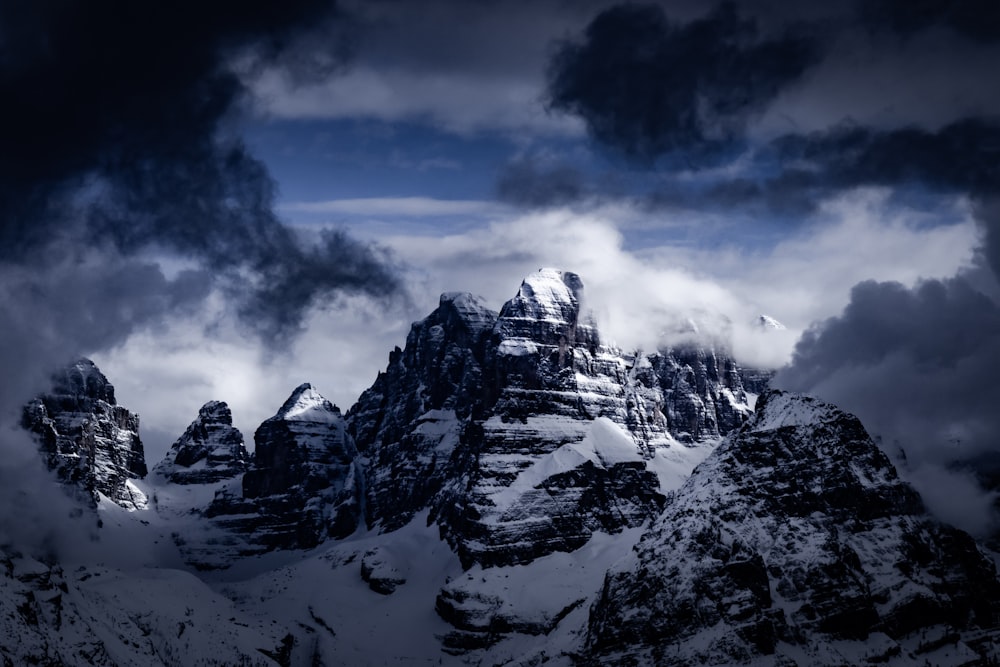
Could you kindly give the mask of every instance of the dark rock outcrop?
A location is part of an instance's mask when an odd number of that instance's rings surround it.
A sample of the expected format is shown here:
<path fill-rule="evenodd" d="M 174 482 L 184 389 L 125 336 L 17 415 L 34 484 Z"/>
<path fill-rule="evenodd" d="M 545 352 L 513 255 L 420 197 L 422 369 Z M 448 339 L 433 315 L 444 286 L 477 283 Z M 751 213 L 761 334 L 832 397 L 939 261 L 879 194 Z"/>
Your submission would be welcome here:
<path fill-rule="evenodd" d="M 438 308 L 425 319 L 413 324 L 403 350 L 396 348 L 390 355 L 388 367 L 348 412 L 349 431 L 368 462 L 366 479 L 368 523 L 389 531 L 405 525 L 417 511 L 427 506 L 455 471 L 455 464 L 451 461 L 465 425 L 482 414 L 485 356 L 496 314 L 486 308 L 478 297 L 463 293 L 449 293 L 441 296 Z"/>
<path fill-rule="evenodd" d="M 255 433 L 255 451 L 252 464 L 243 476 L 241 486 L 230 485 L 222 488 L 205 512 L 218 527 L 241 536 L 246 543 L 237 550 L 241 554 L 257 553 L 273 549 L 297 549 L 314 547 L 326 539 L 346 537 L 357 528 L 360 512 L 357 453 L 339 409 L 324 398 L 309 384 L 303 384 L 296 389 L 275 415 L 262 423 Z"/>
<path fill-rule="evenodd" d="M 750 412 L 735 363 L 709 346 L 666 349 L 649 356 L 628 355 L 603 343 L 585 304 L 583 282 L 573 273 L 545 268 L 525 279 L 516 295 L 495 315 L 469 294 L 445 294 L 431 316 L 413 325 L 404 348 L 391 353 L 388 367 L 348 413 L 348 427 L 366 464 L 366 519 L 369 527 L 385 531 L 400 527 L 425 507 L 467 566 L 475 562 L 488 566 L 528 562 L 547 553 L 577 549 L 596 530 L 615 532 L 644 522 L 657 514 L 665 500 L 658 476 L 647 464 L 660 450 L 696 448 L 741 425 Z M 685 453 L 679 459 L 704 457 Z"/>
<path fill-rule="evenodd" d="M 36 436 L 48 468 L 54 471 L 60 481 L 77 490 L 88 505 L 95 506 L 102 494 L 113 502 L 128 509 L 137 509 L 146 506 L 146 496 L 128 480 L 144 477 L 147 473 L 142 442 L 139 437 L 139 416 L 116 403 L 113 386 L 90 359 L 82 359 L 53 375 L 51 389 L 25 405 L 21 425 Z"/>
<path fill-rule="evenodd" d="M 582 282 L 576 274 L 545 268 L 525 279 L 516 296 L 504 305 L 492 330 L 485 367 L 487 378 L 483 420 L 467 425 L 462 440 L 470 459 L 461 483 L 438 505 L 441 527 L 464 563 L 489 566 L 525 563 L 554 551 L 570 551 L 584 544 L 596 530 L 616 532 L 655 517 L 665 501 L 657 476 L 645 464 L 658 448 L 683 447 L 714 438 L 742 423 L 749 411 L 733 363 L 703 349 L 669 350 L 638 359 L 602 343 L 597 328 L 586 309 Z"/>
<path fill-rule="evenodd" d="M 153 468 L 153 473 L 169 482 L 177 484 L 210 484 L 235 477 L 245 472 L 251 458 L 245 447 L 242 433 L 233 426 L 231 411 L 225 402 L 210 401 L 201 408 L 197 417 L 178 440 L 173 444 L 163 460 Z"/>
<path fill-rule="evenodd" d="M 774 391 L 761 396 L 755 416 L 697 468 L 637 546 L 633 557 L 610 571 L 590 617 L 587 651 L 591 664 L 660 665 L 746 663 L 766 656 L 778 663 L 828 665 L 856 663 L 858 642 L 869 642 L 889 656 L 916 651 L 915 635 L 988 628 L 994 624 L 1000 590 L 993 564 L 979 552 L 971 536 L 931 519 L 914 489 L 899 479 L 893 467 L 854 417 L 810 398 Z"/>

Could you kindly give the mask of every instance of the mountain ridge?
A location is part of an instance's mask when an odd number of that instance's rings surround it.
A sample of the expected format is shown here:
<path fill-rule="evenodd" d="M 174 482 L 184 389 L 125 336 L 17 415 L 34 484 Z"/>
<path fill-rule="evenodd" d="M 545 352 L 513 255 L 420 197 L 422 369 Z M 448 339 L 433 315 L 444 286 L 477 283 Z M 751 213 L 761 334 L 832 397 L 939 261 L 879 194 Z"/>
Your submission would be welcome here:
<path fill-rule="evenodd" d="M 7 610 L 11 626 L 0 638 L 0 653 L 11 662 L 54 660 L 61 664 L 174 664 L 216 644 L 228 660 L 253 664 L 377 664 L 398 659 L 453 664 L 763 664 L 918 663 L 926 658 L 950 666 L 997 658 L 997 572 L 968 535 L 933 520 L 854 417 L 815 399 L 763 388 L 753 411 L 742 370 L 722 348 L 687 345 L 636 356 L 606 345 L 588 312 L 582 279 L 574 273 L 545 269 L 525 279 L 515 296 L 495 313 L 470 293 L 444 293 L 434 311 L 411 327 L 404 347 L 391 351 L 387 367 L 345 414 L 305 382 L 255 431 L 256 452 L 248 455 L 225 402 L 209 401 L 149 477 L 127 481 L 152 502 L 145 509 L 104 493 L 89 506 L 104 518 L 103 532 L 148 549 L 150 571 L 120 570 L 81 563 L 75 575 L 58 563 L 39 563 L 5 546 L 0 585 L 14 602 Z M 70 383 L 81 396 L 55 392 L 28 405 L 66 406 L 72 418 L 49 413 L 27 424 L 80 423 L 80 406 L 108 412 L 114 389 L 92 363 Z M 220 612 L 196 634 L 176 609 L 180 599 Z M 93 631 L 94 641 L 76 633 L 54 642 L 66 617 Z M 191 575 L 169 575 L 178 565 L 157 555 L 172 544 Z M 158 616 L 142 610 L 153 590 L 170 608 Z M 126 590 L 125 615 L 102 607 Z M 50 456 L 44 429 L 35 428 L 43 456 Z M 120 641 L 102 635 L 106 623 L 119 628 Z M 87 582 L 98 575 L 116 583 L 102 589 Z M 64 484 L 80 486 L 58 470 L 53 469 Z"/>

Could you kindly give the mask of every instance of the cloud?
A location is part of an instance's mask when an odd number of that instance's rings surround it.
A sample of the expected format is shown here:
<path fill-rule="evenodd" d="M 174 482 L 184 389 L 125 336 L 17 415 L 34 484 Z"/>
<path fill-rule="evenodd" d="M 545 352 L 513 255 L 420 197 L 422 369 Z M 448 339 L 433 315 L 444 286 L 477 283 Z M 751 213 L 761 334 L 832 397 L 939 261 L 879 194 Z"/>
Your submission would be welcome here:
<path fill-rule="evenodd" d="M 376 118 L 387 121 L 415 121 L 460 134 L 500 131 L 521 137 L 581 135 L 583 125 L 575 118 L 547 114 L 543 101 L 544 65 L 552 38 L 585 23 L 593 7 L 607 4 L 606 0 L 570 3 L 546 1 L 500 0 L 489 3 L 432 0 L 416 3 L 382 0 L 344 3 L 356 23 L 354 59 L 342 74 L 310 85 L 299 85 L 278 68 L 267 69 L 250 82 L 263 112 L 284 119 Z"/>
<path fill-rule="evenodd" d="M 235 132 L 235 120 L 247 102 L 247 92 L 234 67 L 250 70 L 274 63 L 309 77 L 335 66 L 344 53 L 336 43 L 318 51 L 300 41 L 315 25 L 329 26 L 337 11 L 325 0 L 192 2 L 188 0 L 139 8 L 108 0 L 0 4 L 0 183 L 0 356 L 6 377 L 0 392 L 0 477 L 19 477 L 15 463 L 28 441 L 14 433 L 23 403 L 44 388 L 49 371 L 76 357 L 121 346 L 138 333 L 166 327 L 174 319 L 184 320 L 210 303 L 219 307 L 213 317 L 237 316 L 242 330 L 279 349 L 298 333 L 310 310 L 358 295 L 388 302 L 401 292 L 401 283 L 386 252 L 335 229 L 308 235 L 284 225 L 273 211 L 274 185 L 264 166 L 249 154 Z M 37 477 L 35 488 L 18 486 L 23 502 L 52 501 Z M 19 505 L 4 503 L 0 524 L 13 532 Z"/>
<path fill-rule="evenodd" d="M 1000 9 L 995 3 L 988 0 L 923 0 L 917 3 L 900 0 L 876 0 L 862 4 L 862 15 L 874 30 L 889 31 L 908 36 L 933 27 L 945 26 L 965 37 L 976 41 L 987 42 L 1000 41 Z"/>
<path fill-rule="evenodd" d="M 673 153 L 694 164 L 717 163 L 739 149 L 745 125 L 783 89 L 796 81 L 819 59 L 819 42 L 814 37 L 790 28 L 778 36 L 762 38 L 755 19 L 742 17 L 734 4 L 722 4 L 705 17 L 685 24 L 672 23 L 661 6 L 622 4 L 603 11 L 587 26 L 582 40 L 562 43 L 550 62 L 548 93 L 551 108 L 581 117 L 593 137 L 633 158 L 649 162 Z"/>
<path fill-rule="evenodd" d="M 484 79 L 477 73 L 412 72 L 404 68 L 383 67 L 378 69 L 359 64 L 343 75 L 309 85 L 296 85 L 279 69 L 268 70 L 252 84 L 263 112 L 274 117 L 299 120 L 309 119 L 373 118 L 385 121 L 402 121 L 417 120 L 462 135 L 485 130 L 524 131 L 549 135 L 573 136 L 581 133 L 580 123 L 573 118 L 557 117 L 547 114 L 541 100 L 542 81 L 514 77 L 508 78 Z"/>
<path fill-rule="evenodd" d="M 438 216 L 483 216 L 494 215 L 503 210 L 503 206 L 493 202 L 481 200 L 451 200 L 426 197 L 384 197 L 382 198 L 361 198 L 308 202 L 290 202 L 280 206 L 280 210 L 292 213 L 325 213 L 358 216 L 415 217 Z"/>
<path fill-rule="evenodd" d="M 911 467 L 924 471 L 913 479 L 919 489 L 943 498 L 950 493 L 980 496 L 974 485 L 944 491 L 919 483 L 947 478 L 958 483 L 972 478 L 946 473 L 952 467 L 971 464 L 983 454 L 996 452 L 1000 418 L 995 408 L 1000 395 L 995 379 L 1000 371 L 1000 307 L 995 300 L 975 288 L 962 272 L 954 278 L 925 281 L 910 289 L 894 282 L 862 282 L 853 289 L 850 302 L 841 314 L 810 329 L 797 345 L 791 365 L 780 372 L 774 383 L 786 388 L 812 393 L 835 402 L 858 415 L 872 433 L 882 435 L 891 450 L 901 446 Z M 996 525 L 996 517 L 982 511 L 990 502 L 967 506 L 966 527 Z"/>
<path fill-rule="evenodd" d="M 230 63 L 249 52 L 262 62 L 273 61 L 315 22 L 325 23 L 331 12 L 327 2 L 253 3 L 174 3 L 156 10 L 131 12 L 104 0 L 33 6 L 4 4 L 0 40 L 7 48 L 0 69 L 0 94 L 7 102 L 0 111 L 0 225 L 0 261 L 45 263 L 52 242 L 106 248 L 129 254 L 154 250 L 191 259 L 204 269 L 203 277 L 229 290 L 246 325 L 264 336 L 281 337 L 296 331 L 306 308 L 345 291 L 362 290 L 381 297 L 398 290 L 398 282 L 382 253 L 341 234 L 326 236 L 310 246 L 273 214 L 274 185 L 262 164 L 249 155 L 228 124 L 245 100 L 245 88 Z M 301 58 L 281 61 L 282 67 L 307 66 Z M 356 277 L 336 268 L 345 264 L 362 274 Z"/>

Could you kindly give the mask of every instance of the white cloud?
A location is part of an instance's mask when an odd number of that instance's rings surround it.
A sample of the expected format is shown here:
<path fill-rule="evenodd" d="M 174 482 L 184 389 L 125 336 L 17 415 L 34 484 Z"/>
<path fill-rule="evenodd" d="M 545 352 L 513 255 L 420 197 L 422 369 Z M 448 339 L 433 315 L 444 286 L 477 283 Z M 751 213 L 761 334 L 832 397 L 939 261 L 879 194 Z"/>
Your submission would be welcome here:
<path fill-rule="evenodd" d="M 421 72 L 389 67 L 377 69 L 359 64 L 345 73 L 318 83 L 296 86 L 279 70 L 266 70 L 251 86 L 261 107 L 267 114 L 286 119 L 322 119 L 373 118 L 385 121 L 421 120 L 430 122 L 446 130 L 462 134 L 484 130 L 523 131 L 551 135 L 577 136 L 583 134 L 583 124 L 579 119 L 561 114 L 551 114 L 543 107 L 543 78 L 501 77 L 482 78 L 477 72 Z"/>
<path fill-rule="evenodd" d="M 492 216 L 507 210 L 506 206 L 495 202 L 480 200 L 449 200 L 426 197 L 382 197 L 378 198 L 358 198 L 315 201 L 290 202 L 279 206 L 279 211 L 293 213 L 321 213 L 363 216 L 418 217 L 435 216 Z"/>
<path fill-rule="evenodd" d="M 209 336 L 197 321 L 174 321 L 166 328 L 133 336 L 123 346 L 94 358 L 116 386 L 120 402 L 141 414 L 152 465 L 193 418 L 205 400 L 229 401 L 237 424 L 251 444 L 255 426 L 274 413 L 295 386 L 308 380 L 345 411 L 384 368 L 391 348 L 404 345 L 410 323 L 434 310 L 441 292 L 460 290 L 481 294 L 496 311 L 515 293 L 522 277 L 546 265 L 579 272 L 605 338 L 625 347 L 651 348 L 676 322 L 678 312 L 692 313 L 708 324 L 729 318 L 736 354 L 746 363 L 777 365 L 788 359 L 796 337 L 813 321 L 840 313 L 855 282 L 871 278 L 912 283 L 920 277 L 949 276 L 969 260 L 977 236 L 972 220 L 942 227 L 928 226 L 918 213 L 892 208 L 884 193 L 867 189 L 824 204 L 816 225 L 797 231 L 773 247 L 751 251 L 730 247 L 702 248 L 652 247 L 628 250 L 622 228 L 647 214 L 619 206 L 582 212 L 565 209 L 506 216 L 448 236 L 401 232 L 407 225 L 379 239 L 404 264 L 411 305 L 383 311 L 361 298 L 343 302 L 330 310 L 313 313 L 301 338 L 288 350 L 271 357 L 228 325 L 218 324 Z M 751 324 L 762 311 L 787 324 L 789 331 L 763 334 Z"/>

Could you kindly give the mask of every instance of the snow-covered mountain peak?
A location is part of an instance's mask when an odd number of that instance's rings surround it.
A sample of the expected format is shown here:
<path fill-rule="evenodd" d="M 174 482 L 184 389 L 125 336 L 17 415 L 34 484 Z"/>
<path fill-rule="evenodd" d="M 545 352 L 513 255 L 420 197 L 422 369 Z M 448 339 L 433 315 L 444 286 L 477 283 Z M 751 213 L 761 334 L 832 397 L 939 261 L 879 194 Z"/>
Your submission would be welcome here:
<path fill-rule="evenodd" d="M 774 430 L 784 427 L 808 427 L 813 428 L 817 425 L 849 417 L 844 412 L 835 406 L 810 396 L 772 389 L 761 395 L 757 401 L 754 415 L 744 428 L 751 432 L 762 432 Z"/>
<path fill-rule="evenodd" d="M 583 282 L 577 274 L 552 268 L 543 268 L 523 280 L 517 295 L 505 304 L 500 317 L 525 317 L 542 320 L 555 320 L 575 323 L 583 294 Z"/>
<path fill-rule="evenodd" d="M 231 411 L 227 403 L 223 401 L 212 400 L 205 403 L 199 410 L 199 418 L 217 423 L 232 424 L 232 416 Z"/>
<path fill-rule="evenodd" d="M 325 398 L 309 383 L 303 383 L 297 387 L 272 419 L 276 420 L 295 421 L 330 422 L 340 421 L 342 417 L 339 408 Z"/>
<path fill-rule="evenodd" d="M 786 326 L 779 321 L 770 316 L 765 314 L 761 314 L 754 321 L 757 327 L 765 331 L 778 330 L 786 330 Z"/>
<path fill-rule="evenodd" d="M 142 443 L 138 434 L 140 418 L 115 402 L 114 387 L 91 360 L 83 358 L 53 374 L 51 391 L 39 395 L 24 407 L 21 424 L 35 435 L 49 470 L 55 471 L 58 478 L 81 494 L 82 499 L 93 507 L 104 497 L 130 510 L 145 507 L 146 498 L 130 480 L 146 476 L 147 471 Z"/>
<path fill-rule="evenodd" d="M 116 405 L 114 387 L 91 359 L 81 358 L 53 375 L 52 395 L 66 395 L 84 397 L 91 399 L 104 401 L 110 405 Z"/>
<path fill-rule="evenodd" d="M 199 484 L 210 484 L 235 477 L 246 470 L 249 460 L 249 455 L 245 448 L 243 434 L 232 425 L 232 414 L 227 403 L 220 401 L 209 401 L 200 408 L 198 416 L 189 426 L 185 432 L 171 447 L 164 459 L 152 469 L 157 478 L 184 485 Z"/>

